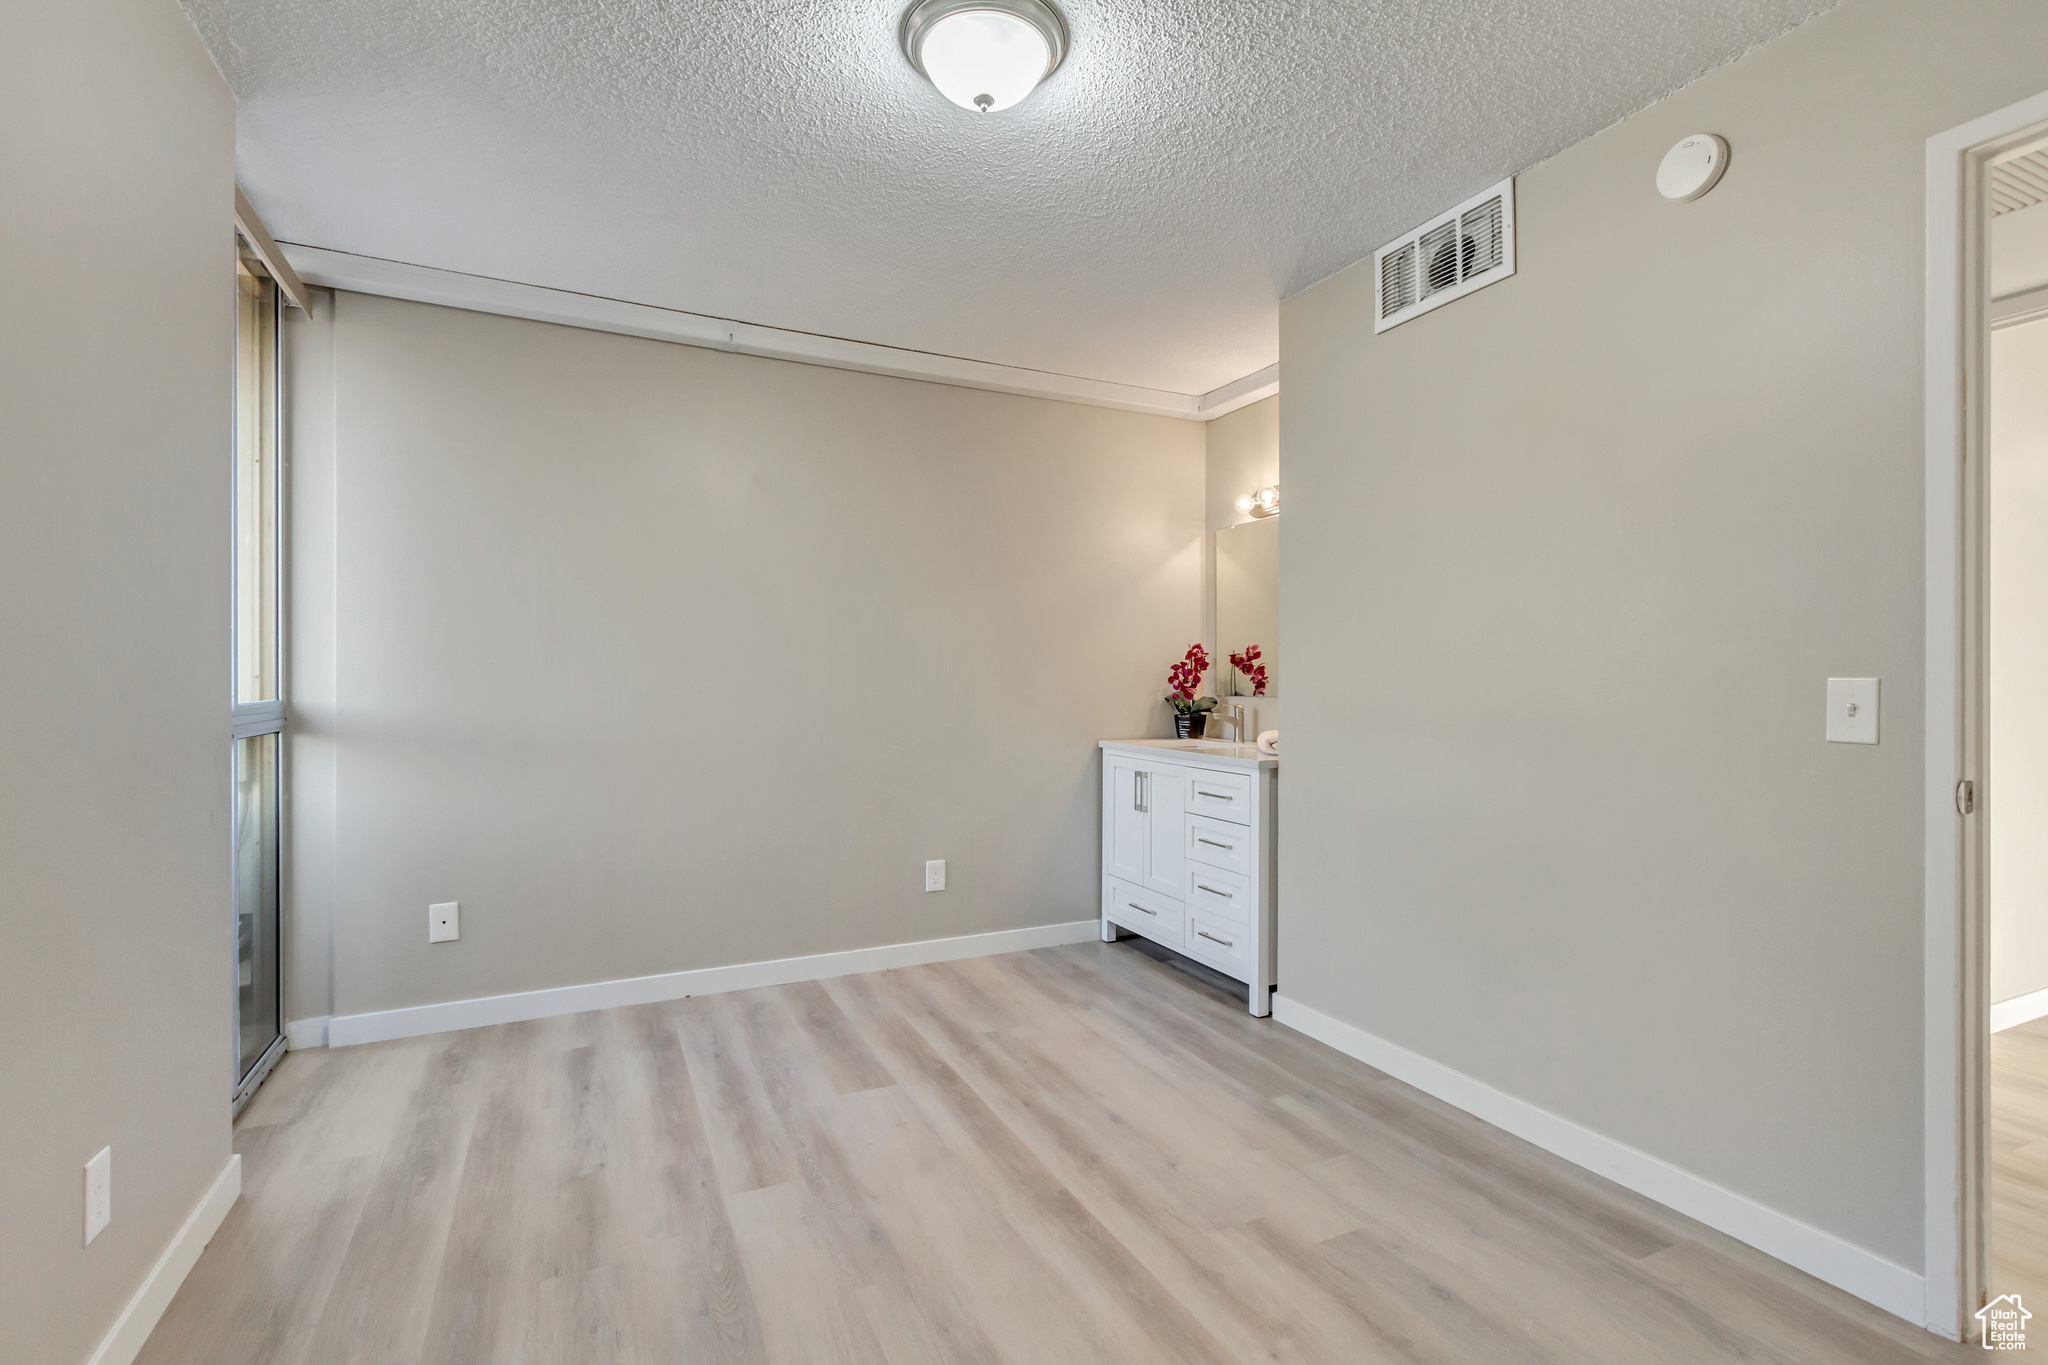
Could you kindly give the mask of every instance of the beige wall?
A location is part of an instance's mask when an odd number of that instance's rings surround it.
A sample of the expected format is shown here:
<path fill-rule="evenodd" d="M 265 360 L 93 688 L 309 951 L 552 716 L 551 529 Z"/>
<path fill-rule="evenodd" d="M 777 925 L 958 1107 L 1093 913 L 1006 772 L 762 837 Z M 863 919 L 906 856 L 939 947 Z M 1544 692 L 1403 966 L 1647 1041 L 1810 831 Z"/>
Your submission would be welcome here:
<path fill-rule="evenodd" d="M 179 8 L 165 0 L 15 0 L 0 16 L 0 432 L 0 918 L 0 1358 L 29 1365 L 68 1365 L 86 1359 L 230 1156 L 231 992 L 228 850 L 229 407 L 233 333 L 233 104 Z M 89 1248 L 83 1245 L 83 1163 L 105 1145 L 113 1148 L 113 1222 Z"/>
<path fill-rule="evenodd" d="M 326 887 L 295 886 L 294 928 L 303 941 L 332 936 L 332 1011 L 337 1014 L 1088 918 L 1097 912 L 1099 738 L 1165 732 L 1164 671 L 1198 629 L 1204 431 L 1197 424 L 755 358 L 344 293 L 327 323 L 292 330 L 293 401 L 336 434 L 297 451 L 293 509 L 299 645 L 328 632 L 332 659 L 294 658 L 294 717 L 309 751 L 294 776 L 296 858 L 321 868 Z M 461 902 L 461 941 L 427 944 L 426 905 Z M 948 859 L 948 890 L 923 892 L 923 863 Z M 294 1014 L 324 1003 L 316 980 L 294 982 Z"/>
<path fill-rule="evenodd" d="M 1252 519 L 1235 508 L 1237 496 L 1280 481 L 1279 456 L 1279 396 L 1275 395 L 1205 423 L 1206 525 L 1211 531 Z"/>
<path fill-rule="evenodd" d="M 1995 331 L 1992 343 L 1989 545 L 1990 565 L 1990 777 L 1996 796 L 1985 804 L 1990 824 L 1991 1000 L 2002 1001 L 2048 988 L 2048 321 Z"/>
<path fill-rule="evenodd" d="M 2048 86 L 2048 5 L 2001 0 L 1962 6 L 1853 0 L 1521 176 L 1517 276 L 1376 337 L 1369 261 L 1282 306 L 1286 483 L 1281 583 L 1290 730 L 1282 829 L 1282 993 L 1915 1270 L 1921 1265 L 1922 304 L 1924 139 Z M 1653 174 L 1667 147 L 1703 129 L 1730 139 L 1731 169 L 1710 196 L 1685 206 L 1658 198 Z M 1823 742 L 1824 680 L 1833 674 L 1884 678 L 1883 744 L 1864 748 Z"/>

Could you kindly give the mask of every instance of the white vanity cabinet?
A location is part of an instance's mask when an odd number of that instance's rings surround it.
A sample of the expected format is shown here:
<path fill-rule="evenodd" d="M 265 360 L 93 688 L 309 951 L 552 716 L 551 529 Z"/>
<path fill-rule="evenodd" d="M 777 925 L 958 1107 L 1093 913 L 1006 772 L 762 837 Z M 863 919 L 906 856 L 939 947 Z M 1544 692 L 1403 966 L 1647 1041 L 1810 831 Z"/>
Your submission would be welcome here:
<path fill-rule="evenodd" d="M 1259 755 L 1254 745 L 1174 740 L 1103 741 L 1102 934 L 1112 942 L 1120 929 L 1134 931 L 1246 983 L 1251 1014 L 1267 1016 L 1274 982 L 1275 870 L 1277 758 Z"/>

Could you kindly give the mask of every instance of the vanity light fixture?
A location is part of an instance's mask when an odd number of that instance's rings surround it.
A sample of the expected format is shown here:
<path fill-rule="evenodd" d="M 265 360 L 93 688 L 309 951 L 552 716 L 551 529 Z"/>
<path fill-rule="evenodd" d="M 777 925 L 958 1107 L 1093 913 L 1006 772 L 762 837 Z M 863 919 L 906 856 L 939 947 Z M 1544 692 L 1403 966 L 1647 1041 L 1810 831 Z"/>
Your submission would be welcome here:
<path fill-rule="evenodd" d="M 1060 12 L 1044 0 L 920 0 L 904 14 L 899 35 L 902 49 L 913 66 L 959 107 L 986 113 L 1006 109 L 1020 102 L 1063 61 L 1069 34 Z"/>
<path fill-rule="evenodd" d="M 1279 488 L 1277 484 L 1263 487 L 1252 493 L 1241 495 L 1236 501 L 1235 505 L 1238 512 L 1261 518 L 1272 516 L 1279 511 Z"/>

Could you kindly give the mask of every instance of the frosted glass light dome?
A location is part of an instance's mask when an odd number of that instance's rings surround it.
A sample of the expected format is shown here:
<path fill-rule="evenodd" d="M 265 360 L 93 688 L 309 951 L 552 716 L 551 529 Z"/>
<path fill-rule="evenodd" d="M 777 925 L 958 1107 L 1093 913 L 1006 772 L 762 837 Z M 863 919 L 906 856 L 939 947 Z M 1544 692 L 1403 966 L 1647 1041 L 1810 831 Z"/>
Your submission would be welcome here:
<path fill-rule="evenodd" d="M 983 113 L 1009 109 L 1027 96 L 1060 63 L 1066 44 L 1065 26 L 1058 13 L 1038 0 L 922 0 L 905 15 L 902 38 L 905 54 L 947 99 L 961 107 Z"/>

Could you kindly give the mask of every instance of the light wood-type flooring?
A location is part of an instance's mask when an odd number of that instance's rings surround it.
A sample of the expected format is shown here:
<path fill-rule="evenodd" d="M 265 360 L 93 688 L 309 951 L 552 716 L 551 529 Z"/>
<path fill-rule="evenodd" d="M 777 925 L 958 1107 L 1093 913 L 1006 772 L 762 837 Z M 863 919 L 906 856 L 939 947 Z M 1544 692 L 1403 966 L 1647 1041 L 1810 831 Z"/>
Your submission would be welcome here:
<path fill-rule="evenodd" d="M 1126 940 L 935 965 L 287 1057 L 235 1127 L 246 1190 L 142 1352 L 143 1365 L 361 1365 L 688 1362 L 1217 1365 L 1221 1362 L 1765 1362 L 1856 1365 L 1977 1358 L 1264 1019 L 1187 967 Z"/>
<path fill-rule="evenodd" d="M 1992 1147 L 1992 1278 L 1995 1294 L 2018 1293 L 2035 1315 L 2048 1314 L 2048 1017 L 1991 1035 Z M 2048 1348 L 2048 1317 L 2040 1317 L 2038 1348 Z"/>

